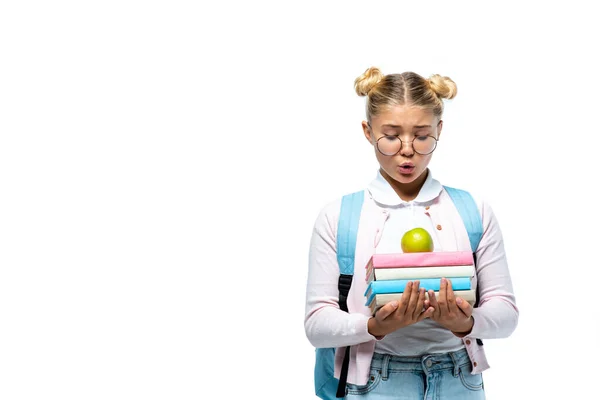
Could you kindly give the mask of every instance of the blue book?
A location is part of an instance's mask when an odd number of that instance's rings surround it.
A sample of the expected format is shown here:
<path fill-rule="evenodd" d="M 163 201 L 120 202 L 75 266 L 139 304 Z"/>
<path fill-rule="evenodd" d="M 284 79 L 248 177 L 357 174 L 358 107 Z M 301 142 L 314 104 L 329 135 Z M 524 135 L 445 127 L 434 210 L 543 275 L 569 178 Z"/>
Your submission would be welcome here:
<path fill-rule="evenodd" d="M 377 294 L 403 293 L 408 282 L 416 280 L 401 279 L 403 280 L 389 280 L 371 281 L 368 286 L 365 295 L 367 299 L 366 305 L 368 306 L 373 298 Z M 453 291 L 462 290 L 471 290 L 471 277 L 455 277 L 450 279 Z M 419 279 L 420 283 L 419 287 L 427 290 L 440 291 L 441 278 L 427 278 L 425 279 Z"/>

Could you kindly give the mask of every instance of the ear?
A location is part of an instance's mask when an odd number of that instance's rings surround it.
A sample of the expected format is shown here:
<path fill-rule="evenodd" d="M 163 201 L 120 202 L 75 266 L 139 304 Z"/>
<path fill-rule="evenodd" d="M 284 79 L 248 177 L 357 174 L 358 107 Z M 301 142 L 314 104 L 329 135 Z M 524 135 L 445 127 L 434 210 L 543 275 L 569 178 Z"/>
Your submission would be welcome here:
<path fill-rule="evenodd" d="M 367 121 L 362 121 L 362 127 L 365 138 L 372 144 L 373 144 L 373 137 Z"/>
<path fill-rule="evenodd" d="M 443 120 L 440 120 L 438 123 L 437 130 L 438 135 L 437 137 L 439 141 L 439 139 L 442 131 L 443 125 Z"/>

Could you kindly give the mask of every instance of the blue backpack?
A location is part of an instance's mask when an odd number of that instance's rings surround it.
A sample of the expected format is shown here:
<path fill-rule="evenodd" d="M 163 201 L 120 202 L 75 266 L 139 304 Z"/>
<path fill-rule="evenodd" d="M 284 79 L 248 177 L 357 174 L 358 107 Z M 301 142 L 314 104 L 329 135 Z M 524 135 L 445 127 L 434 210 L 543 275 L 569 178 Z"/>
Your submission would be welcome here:
<path fill-rule="evenodd" d="M 352 281 L 354 270 L 354 262 L 357 232 L 364 199 L 364 190 L 343 196 L 342 200 L 337 235 L 337 257 L 340 273 L 338 284 L 340 309 L 347 312 L 347 297 Z M 348 345 L 345 350 L 340 379 L 334 378 L 334 364 L 335 348 L 317 348 L 314 375 L 315 392 L 318 397 L 325 400 L 332 400 L 338 398 L 343 398 L 346 394 L 346 381 L 349 363 L 350 348 Z M 475 260 L 475 253 L 483 233 L 482 221 L 475 202 L 470 194 L 466 191 L 444 186 L 454 203 L 462 219 L 468 234 L 474 258 Z M 477 308 L 479 301 L 479 294 L 477 290 L 475 305 Z M 478 345 L 483 345 L 481 340 L 477 339 Z"/>

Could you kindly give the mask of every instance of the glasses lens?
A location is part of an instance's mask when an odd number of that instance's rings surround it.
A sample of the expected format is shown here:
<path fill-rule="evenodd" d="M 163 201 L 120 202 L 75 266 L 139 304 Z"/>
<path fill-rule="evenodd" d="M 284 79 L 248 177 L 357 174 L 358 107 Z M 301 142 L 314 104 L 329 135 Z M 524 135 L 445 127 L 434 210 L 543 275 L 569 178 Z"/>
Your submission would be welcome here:
<path fill-rule="evenodd" d="M 401 141 L 395 136 L 383 136 L 377 141 L 377 145 L 378 149 L 382 154 L 390 156 L 396 154 L 400 151 L 401 145 Z"/>
<path fill-rule="evenodd" d="M 413 143 L 413 147 L 416 152 L 423 155 L 429 154 L 435 150 L 437 144 L 437 140 L 430 136 L 419 136 L 414 139 Z"/>

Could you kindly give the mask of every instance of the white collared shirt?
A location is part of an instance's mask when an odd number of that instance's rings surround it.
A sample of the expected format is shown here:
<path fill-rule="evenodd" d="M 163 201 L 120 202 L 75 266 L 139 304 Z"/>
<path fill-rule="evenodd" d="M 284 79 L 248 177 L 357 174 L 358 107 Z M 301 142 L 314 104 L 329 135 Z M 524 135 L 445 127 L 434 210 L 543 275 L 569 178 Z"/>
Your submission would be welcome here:
<path fill-rule="evenodd" d="M 380 240 L 374 251 L 379 254 L 388 253 L 401 253 L 401 239 L 405 232 L 414 228 L 419 227 L 426 229 L 432 236 L 434 243 L 434 251 L 439 250 L 440 245 L 431 219 L 426 213 L 425 207 L 431 205 L 440 194 L 443 189 L 442 184 L 433 178 L 430 169 L 428 175 L 416 198 L 410 202 L 402 200 L 378 170 L 377 177 L 368 185 L 368 190 L 375 201 L 381 207 L 389 211 L 389 215 Z M 402 356 L 412 356 L 460 350 L 464 346 L 462 340 L 432 320 L 427 319 L 415 324 L 395 331 L 376 343 L 374 351 Z"/>
<path fill-rule="evenodd" d="M 440 246 L 433 231 L 434 227 L 430 219 L 425 213 L 425 208 L 432 203 L 439 195 L 443 188 L 441 184 L 432 177 L 431 171 L 429 171 L 426 179 L 416 198 L 411 201 L 406 201 L 402 200 L 378 170 L 376 178 L 368 185 L 368 190 L 375 201 L 379 206 L 388 210 L 390 215 L 385 225 L 382 238 L 376 249 L 376 253 L 397 253 L 402 252 L 400 245 L 402 236 L 405 232 L 414 228 L 419 227 L 426 229 L 431 235 L 434 241 L 434 251 Z"/>

